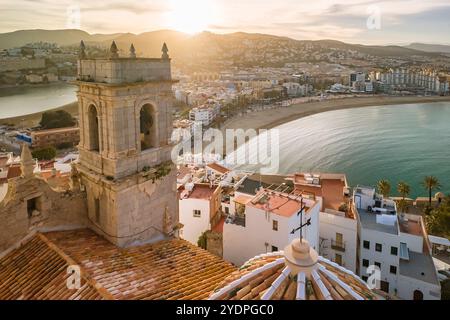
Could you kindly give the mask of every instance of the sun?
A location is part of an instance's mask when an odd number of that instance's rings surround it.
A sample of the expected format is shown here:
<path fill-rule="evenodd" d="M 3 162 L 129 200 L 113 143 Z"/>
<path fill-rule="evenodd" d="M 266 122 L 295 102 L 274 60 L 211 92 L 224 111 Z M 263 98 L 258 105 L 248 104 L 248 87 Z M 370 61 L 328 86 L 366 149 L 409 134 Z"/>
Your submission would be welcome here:
<path fill-rule="evenodd" d="M 168 14 L 168 23 L 171 28 L 185 33 L 194 34 L 206 30 L 211 22 L 212 9 L 211 5 L 211 1 L 205 0 L 170 0 L 171 8 Z"/>

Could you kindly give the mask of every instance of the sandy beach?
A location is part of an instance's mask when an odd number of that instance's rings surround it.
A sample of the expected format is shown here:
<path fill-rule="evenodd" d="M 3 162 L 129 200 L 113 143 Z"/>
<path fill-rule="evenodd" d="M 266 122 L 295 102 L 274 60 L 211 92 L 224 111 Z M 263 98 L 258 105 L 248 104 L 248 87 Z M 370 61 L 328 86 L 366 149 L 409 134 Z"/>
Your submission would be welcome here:
<path fill-rule="evenodd" d="M 39 112 L 21 116 L 9 118 L 1 119 L 0 122 L 1 125 L 7 125 L 11 124 L 15 126 L 24 127 L 31 127 L 35 126 L 40 122 L 43 112 Z M 78 114 L 78 102 L 74 102 L 51 110 L 45 110 L 47 111 L 64 110 L 75 116 Z"/>
<path fill-rule="evenodd" d="M 271 109 L 248 113 L 230 119 L 221 125 L 221 130 L 232 129 L 265 129 L 269 129 L 294 120 L 308 116 L 324 112 L 345 109 L 367 107 L 371 106 L 392 105 L 450 101 L 450 96 L 440 97 L 404 97 L 373 96 L 369 97 L 363 97 L 322 100 L 317 102 L 311 102 L 296 104 L 290 106 Z"/>
<path fill-rule="evenodd" d="M 369 97 L 352 97 L 336 99 L 327 99 L 320 101 L 301 103 L 288 106 L 247 113 L 231 118 L 221 125 L 221 130 L 241 128 L 245 130 L 250 128 L 257 129 L 269 129 L 288 122 L 301 118 L 323 112 L 338 110 L 342 109 L 357 108 L 373 106 L 435 102 L 450 101 L 450 96 L 442 97 L 399 97 L 377 96 L 371 96 Z M 41 118 L 43 112 L 39 112 L 23 116 L 1 119 L 0 124 L 12 124 L 18 126 L 31 127 L 37 125 Z M 78 114 L 78 103 L 74 102 L 52 110 L 65 110 L 75 116 Z"/>

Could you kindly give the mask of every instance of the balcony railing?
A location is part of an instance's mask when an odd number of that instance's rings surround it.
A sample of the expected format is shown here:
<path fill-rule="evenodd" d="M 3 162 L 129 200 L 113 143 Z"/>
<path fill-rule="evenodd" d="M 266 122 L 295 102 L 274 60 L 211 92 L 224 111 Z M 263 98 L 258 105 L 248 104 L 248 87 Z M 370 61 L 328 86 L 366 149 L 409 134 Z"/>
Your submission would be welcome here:
<path fill-rule="evenodd" d="M 225 223 L 229 223 L 237 225 L 244 227 L 246 226 L 246 221 L 245 216 L 235 215 L 230 215 L 226 218 Z"/>
<path fill-rule="evenodd" d="M 345 243 L 341 242 L 336 242 L 338 241 L 331 240 L 331 248 L 334 250 L 342 252 L 345 252 Z"/>

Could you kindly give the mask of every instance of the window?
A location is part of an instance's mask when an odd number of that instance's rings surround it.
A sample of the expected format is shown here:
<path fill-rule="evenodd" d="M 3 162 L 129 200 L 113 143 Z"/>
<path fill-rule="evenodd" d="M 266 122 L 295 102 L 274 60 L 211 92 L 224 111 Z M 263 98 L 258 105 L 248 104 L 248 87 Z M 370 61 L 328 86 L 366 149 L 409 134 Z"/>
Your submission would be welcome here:
<path fill-rule="evenodd" d="M 225 212 L 228 216 L 229 212 L 229 207 L 225 207 Z"/>
<path fill-rule="evenodd" d="M 368 281 L 368 276 L 361 276 L 362 280 L 366 282 Z"/>
<path fill-rule="evenodd" d="M 343 262 L 342 259 L 342 255 L 338 254 L 335 254 L 335 261 L 338 265 L 342 266 Z"/>
<path fill-rule="evenodd" d="M 389 293 L 389 282 L 384 281 L 380 281 L 380 284 L 381 290 L 387 293 Z"/>
<path fill-rule="evenodd" d="M 370 249 L 370 242 L 365 240 L 364 239 L 363 244 L 364 249 Z"/>
<path fill-rule="evenodd" d="M 376 250 L 378 252 L 382 252 L 382 244 L 376 243 L 375 251 Z"/>
<path fill-rule="evenodd" d="M 378 262 L 374 262 L 375 267 L 376 265 L 381 271 L 381 263 Z"/>
<path fill-rule="evenodd" d="M 40 197 L 35 197 L 37 198 L 34 198 L 27 200 L 27 209 L 28 217 L 31 218 L 35 212 L 40 212 L 41 202 L 41 201 Z"/>
<path fill-rule="evenodd" d="M 369 267 L 369 260 L 365 259 L 363 259 L 363 263 L 362 261 L 363 265 L 363 267 Z"/>
<path fill-rule="evenodd" d="M 391 247 L 391 255 L 393 255 L 397 256 L 398 254 L 398 248 L 396 247 Z"/>
<path fill-rule="evenodd" d="M 336 244 L 341 245 L 342 247 L 343 243 L 343 235 L 340 233 L 336 233 Z"/>
<path fill-rule="evenodd" d="M 151 104 L 146 104 L 141 108 L 140 113 L 140 130 L 141 150 L 144 150 L 152 148 L 157 147 L 158 143 L 156 142 L 158 141 L 155 121 L 156 119 L 155 110 L 154 106 L 150 105 Z"/>
<path fill-rule="evenodd" d="M 99 145 L 100 145 L 99 140 L 99 122 L 97 110 L 95 106 L 91 105 L 88 110 L 88 114 L 89 136 L 89 149 L 92 151 L 96 151 L 98 152 L 100 150 Z"/>
<path fill-rule="evenodd" d="M 273 224 L 272 228 L 274 231 L 278 231 L 278 222 L 279 221 L 273 220 Z"/>
<path fill-rule="evenodd" d="M 272 246 L 272 252 L 277 252 L 278 251 L 278 247 L 274 246 Z"/>
<path fill-rule="evenodd" d="M 397 267 L 396 266 L 392 266 L 391 264 L 390 269 L 390 273 L 393 274 L 397 274 Z"/>
<path fill-rule="evenodd" d="M 193 217 L 198 217 L 196 218 L 201 217 L 201 211 L 199 210 L 193 210 Z"/>

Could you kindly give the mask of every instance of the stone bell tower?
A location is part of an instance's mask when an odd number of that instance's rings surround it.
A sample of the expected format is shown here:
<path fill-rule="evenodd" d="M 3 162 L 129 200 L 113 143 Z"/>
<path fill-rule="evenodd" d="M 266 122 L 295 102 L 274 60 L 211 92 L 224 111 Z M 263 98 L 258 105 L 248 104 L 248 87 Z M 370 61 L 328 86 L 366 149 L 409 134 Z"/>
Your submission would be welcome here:
<path fill-rule="evenodd" d="M 176 195 L 176 170 L 171 161 L 171 149 L 170 140 L 172 128 L 172 84 L 170 60 L 164 43 L 162 58 L 136 58 L 134 45 L 130 47 L 129 57 L 119 57 L 118 48 L 113 41 L 107 58 L 99 59 L 91 59 L 87 57 L 83 42 L 80 47 L 77 76 L 80 132 L 80 142 L 79 147 L 80 159 L 77 169 L 82 187 L 86 189 L 88 201 L 88 214 L 91 227 L 97 232 L 119 246 L 126 246 L 144 242 L 155 241 L 172 233 L 172 223 L 178 222 L 178 203 Z"/>

